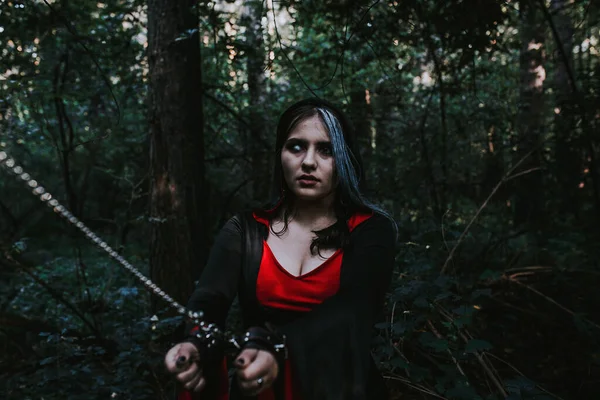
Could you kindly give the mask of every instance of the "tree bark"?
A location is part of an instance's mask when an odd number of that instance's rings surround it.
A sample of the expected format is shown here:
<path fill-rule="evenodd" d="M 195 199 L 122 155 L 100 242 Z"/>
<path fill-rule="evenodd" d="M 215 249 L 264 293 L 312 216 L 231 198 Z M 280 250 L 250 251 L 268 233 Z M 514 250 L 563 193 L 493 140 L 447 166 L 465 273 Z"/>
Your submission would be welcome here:
<path fill-rule="evenodd" d="M 521 40 L 520 63 L 520 110 L 518 118 L 518 140 L 516 144 L 515 162 L 526 156 L 527 158 L 515 173 L 531 170 L 533 168 L 539 168 L 541 160 L 540 143 L 544 128 L 544 92 L 546 73 L 544 66 L 545 58 L 544 30 L 540 20 L 540 12 L 532 0 L 522 0 L 520 4 L 520 24 Z M 541 175 L 539 171 L 525 174 L 515 179 L 515 225 L 520 226 L 526 226 L 532 229 L 538 229 L 542 215 L 542 186 Z"/>
<path fill-rule="evenodd" d="M 373 158 L 376 147 L 376 135 L 373 129 L 373 112 L 370 100 L 370 93 L 367 88 L 360 85 L 354 85 L 349 96 L 350 98 L 351 119 L 354 126 L 356 138 L 360 149 L 364 172 L 365 176 L 372 177 Z"/>
<path fill-rule="evenodd" d="M 554 83 L 555 103 L 556 172 L 560 193 L 560 212 L 576 215 L 579 208 L 579 184 L 581 173 L 583 169 L 583 151 L 575 129 L 574 106 L 577 101 L 573 98 L 573 94 L 569 71 L 574 71 L 573 64 L 573 37 L 574 31 L 572 22 L 564 8 L 573 0 L 552 0 L 551 7 L 554 12 L 554 23 L 558 35 L 554 57 L 556 66 L 553 78 Z M 562 57 L 559 49 L 561 45 L 566 57 Z"/>
<path fill-rule="evenodd" d="M 262 21 L 264 9 L 262 0 L 245 1 L 242 13 L 241 24 L 246 28 L 245 39 L 245 49 L 247 64 L 247 78 L 249 97 L 249 115 L 250 129 L 247 144 L 252 166 L 253 175 L 258 178 L 252 181 L 252 197 L 255 201 L 264 202 L 268 194 L 270 179 L 264 179 L 270 175 L 268 157 L 271 153 L 264 145 L 264 133 L 267 128 L 267 121 L 264 114 L 266 104 L 265 63 L 266 57 Z"/>
<path fill-rule="evenodd" d="M 201 61 L 196 2 L 192 0 L 148 0 L 148 53 L 150 76 L 149 107 L 151 181 L 150 200 L 151 240 L 150 259 L 150 274 L 155 283 L 177 300 L 185 303 L 193 291 L 194 281 L 199 275 L 205 256 L 205 212 L 207 200 L 203 194 L 205 186 L 201 67 Z M 154 310 L 165 305 L 153 296 L 152 306 Z"/>

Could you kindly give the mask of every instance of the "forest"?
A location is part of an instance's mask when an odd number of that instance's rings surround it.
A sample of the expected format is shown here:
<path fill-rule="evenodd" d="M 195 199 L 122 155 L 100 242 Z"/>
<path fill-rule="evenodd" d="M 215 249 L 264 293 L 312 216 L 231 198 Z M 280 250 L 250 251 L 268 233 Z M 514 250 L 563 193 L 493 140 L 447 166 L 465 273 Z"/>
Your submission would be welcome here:
<path fill-rule="evenodd" d="M 184 305 L 200 275 L 216 233 L 234 213 L 265 203 L 268 196 L 277 120 L 284 108 L 298 100 L 316 95 L 337 104 L 352 118 L 364 161 L 368 196 L 393 216 L 400 229 L 393 282 L 386 297 L 386 316 L 374 327 L 372 350 L 394 399 L 600 399 L 600 118 L 600 3 L 589 0 L 202 0 L 0 0 L 0 399 L 174 399 L 177 386 L 162 364 L 165 351 L 183 336 L 182 319 L 122 265 L 130 265 Z M 240 329 L 237 303 L 229 315 L 229 329 Z"/>

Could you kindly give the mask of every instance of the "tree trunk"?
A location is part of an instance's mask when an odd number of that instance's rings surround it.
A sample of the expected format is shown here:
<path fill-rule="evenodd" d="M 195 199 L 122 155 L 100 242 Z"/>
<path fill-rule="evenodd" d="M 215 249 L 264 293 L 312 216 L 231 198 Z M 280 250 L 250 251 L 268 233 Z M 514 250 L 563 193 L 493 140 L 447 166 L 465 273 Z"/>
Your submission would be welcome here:
<path fill-rule="evenodd" d="M 350 101 L 351 119 L 354 126 L 356 138 L 361 154 L 363 165 L 363 173 L 371 179 L 374 179 L 373 174 L 373 157 L 376 146 L 376 134 L 373 123 L 373 112 L 371 102 L 371 95 L 368 89 L 358 85 L 353 87 L 350 96 Z M 372 189 L 367 186 L 367 190 Z"/>
<path fill-rule="evenodd" d="M 518 141 L 516 145 L 517 149 L 515 156 L 517 161 L 528 156 L 515 173 L 525 173 L 515 179 L 515 225 L 520 226 L 526 226 L 532 229 L 537 229 L 541 221 L 542 211 L 542 184 L 540 171 L 526 172 L 534 168 L 539 168 L 541 159 L 539 144 L 542 136 L 544 124 L 544 86 L 546 74 L 544 67 L 545 58 L 544 35 L 544 30 L 540 20 L 540 13 L 533 0 L 522 0 L 520 4 L 520 29 L 521 35 L 520 70 L 520 110 L 518 118 Z"/>
<path fill-rule="evenodd" d="M 395 121 L 400 119 L 399 106 L 400 100 L 397 92 L 394 86 L 387 80 L 378 84 L 373 93 L 371 101 L 373 128 L 371 138 L 374 139 L 375 147 L 373 150 L 373 163 L 377 166 L 376 170 L 371 170 L 367 176 L 367 182 L 378 182 L 377 187 L 384 188 L 385 194 L 374 193 L 375 196 L 390 199 L 397 200 L 396 191 L 391 192 L 385 188 L 398 188 L 404 185 L 403 181 L 399 181 L 398 175 L 402 173 L 401 163 L 397 162 L 401 155 L 401 140 L 398 135 L 405 130 L 397 129 L 397 124 Z"/>
<path fill-rule="evenodd" d="M 252 187 L 252 199 L 263 203 L 268 195 L 270 179 L 264 179 L 270 175 L 268 158 L 266 155 L 271 153 L 265 146 L 264 133 L 267 129 L 267 121 L 264 114 L 266 105 L 265 64 L 266 57 L 262 23 L 262 19 L 264 12 L 263 1 L 245 1 L 242 12 L 241 25 L 246 28 L 245 39 L 245 51 L 247 59 L 247 67 L 249 99 L 249 114 L 250 130 L 247 144 L 252 166 L 252 174 L 258 178 L 253 180 Z"/>
<path fill-rule="evenodd" d="M 563 9 L 573 0 L 552 0 L 551 9 L 555 12 L 554 23 L 558 35 L 554 57 L 556 65 L 554 76 L 553 75 L 555 99 L 556 172 L 558 184 L 561 213 L 576 215 L 579 208 L 579 183 L 583 164 L 581 144 L 575 129 L 574 108 L 576 101 L 573 97 L 572 85 L 569 81 L 569 70 L 573 72 L 573 37 L 574 31 L 572 21 Z M 560 45 L 564 51 L 565 58 L 560 54 Z"/>
<path fill-rule="evenodd" d="M 185 303 L 193 291 L 194 281 L 198 277 L 204 260 L 205 240 L 204 217 L 207 201 L 203 195 L 204 185 L 204 152 L 200 47 L 198 31 L 198 17 L 194 0 L 148 0 L 148 50 L 150 77 L 149 106 L 151 182 L 150 203 L 151 236 L 150 265 L 151 279 L 179 302 Z M 153 296 L 152 306 L 154 310 L 164 305 Z"/>

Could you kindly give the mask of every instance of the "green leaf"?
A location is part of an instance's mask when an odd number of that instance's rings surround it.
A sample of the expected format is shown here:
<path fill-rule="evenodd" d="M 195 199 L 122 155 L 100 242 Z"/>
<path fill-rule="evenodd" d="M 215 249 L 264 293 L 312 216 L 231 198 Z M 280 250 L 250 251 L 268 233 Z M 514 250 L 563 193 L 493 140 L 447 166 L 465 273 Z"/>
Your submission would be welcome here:
<path fill-rule="evenodd" d="M 461 306 L 456 308 L 452 310 L 455 314 L 462 316 L 471 316 L 473 313 L 473 307 L 469 305 L 463 305 Z"/>
<path fill-rule="evenodd" d="M 439 294 L 434 298 L 435 301 L 439 301 L 450 297 L 454 295 L 450 292 L 443 292 Z"/>
<path fill-rule="evenodd" d="M 408 329 L 408 324 L 405 323 L 401 321 L 393 324 L 392 329 L 392 333 L 396 335 L 403 335 Z"/>
<path fill-rule="evenodd" d="M 424 332 L 419 336 L 419 340 L 423 345 L 432 349 L 438 352 L 446 351 L 449 347 L 448 341 L 442 338 L 438 338 L 430 332 Z"/>
<path fill-rule="evenodd" d="M 492 293 L 491 289 L 478 289 L 480 290 L 475 290 L 471 295 L 471 300 L 474 300 L 482 296 L 486 297 L 490 297 Z"/>
<path fill-rule="evenodd" d="M 488 342 L 484 340 L 478 339 L 472 339 L 466 344 L 465 351 L 468 353 L 473 353 L 477 351 L 489 350 L 493 348 L 493 346 Z"/>
<path fill-rule="evenodd" d="M 400 368 L 402 369 L 409 368 L 409 364 L 403 359 L 401 357 L 397 357 L 391 360 L 390 361 L 390 365 L 391 365 L 396 368 Z"/>
<path fill-rule="evenodd" d="M 472 387 L 465 385 L 461 385 L 450 389 L 445 393 L 449 398 L 454 399 L 460 399 L 471 400 L 480 399 L 481 397 L 477 395 L 476 391 Z"/>
<path fill-rule="evenodd" d="M 390 324 L 387 322 L 382 322 L 375 324 L 375 328 L 378 329 L 388 329 L 390 328 Z"/>
<path fill-rule="evenodd" d="M 39 365 L 41 366 L 49 364 L 55 361 L 56 361 L 56 357 L 49 357 L 40 361 Z"/>
<path fill-rule="evenodd" d="M 494 271 L 489 269 L 487 269 L 480 275 L 479 279 L 482 280 L 497 280 L 502 276 L 502 272 L 498 271 Z"/>
<path fill-rule="evenodd" d="M 418 307 L 425 308 L 429 308 L 429 303 L 426 297 L 427 296 L 419 296 L 414 300 L 413 304 Z"/>

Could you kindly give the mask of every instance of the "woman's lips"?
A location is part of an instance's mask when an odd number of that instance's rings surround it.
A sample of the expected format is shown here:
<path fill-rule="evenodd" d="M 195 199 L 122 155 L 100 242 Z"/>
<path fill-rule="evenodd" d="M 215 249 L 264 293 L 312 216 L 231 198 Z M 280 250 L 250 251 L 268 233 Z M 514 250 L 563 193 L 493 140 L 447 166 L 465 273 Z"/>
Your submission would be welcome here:
<path fill-rule="evenodd" d="M 317 180 L 311 179 L 298 179 L 298 182 L 303 186 L 313 186 L 317 184 L 318 182 Z"/>

